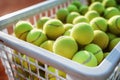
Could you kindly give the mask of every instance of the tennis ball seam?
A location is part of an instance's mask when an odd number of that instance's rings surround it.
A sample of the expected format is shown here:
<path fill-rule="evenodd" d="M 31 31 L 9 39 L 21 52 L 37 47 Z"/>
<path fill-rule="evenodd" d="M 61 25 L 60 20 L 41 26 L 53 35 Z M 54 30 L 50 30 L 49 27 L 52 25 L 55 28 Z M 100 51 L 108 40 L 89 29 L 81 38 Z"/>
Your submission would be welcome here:
<path fill-rule="evenodd" d="M 104 16 L 108 18 L 111 12 L 112 14 L 113 11 L 114 10 L 110 11 L 110 12 L 105 14 Z"/>
<path fill-rule="evenodd" d="M 118 25 L 119 22 L 118 21 L 120 18 L 118 17 L 115 22 L 116 26 L 116 27 L 119 31 L 120 29 Z"/>
<path fill-rule="evenodd" d="M 95 24 L 96 25 L 98 29 L 102 30 L 98 24 L 97 23 L 96 21 Z"/>
<path fill-rule="evenodd" d="M 30 42 L 33 43 L 40 38 L 41 34 L 42 33 L 40 33 L 37 38 Z"/>
<path fill-rule="evenodd" d="M 28 30 L 22 33 L 18 36 L 19 38 L 26 33 L 30 31 L 31 30 Z"/>
<path fill-rule="evenodd" d="M 85 64 L 89 62 L 92 58 L 92 54 L 90 53 L 89 52 L 89 57 L 87 58 L 88 59 L 81 63 L 84 64 Z"/>
<path fill-rule="evenodd" d="M 58 24 L 48 24 L 48 25 L 57 27 L 61 26 Z"/>
<path fill-rule="evenodd" d="M 99 50 L 93 53 L 95 55 L 102 51 L 103 50 Z"/>

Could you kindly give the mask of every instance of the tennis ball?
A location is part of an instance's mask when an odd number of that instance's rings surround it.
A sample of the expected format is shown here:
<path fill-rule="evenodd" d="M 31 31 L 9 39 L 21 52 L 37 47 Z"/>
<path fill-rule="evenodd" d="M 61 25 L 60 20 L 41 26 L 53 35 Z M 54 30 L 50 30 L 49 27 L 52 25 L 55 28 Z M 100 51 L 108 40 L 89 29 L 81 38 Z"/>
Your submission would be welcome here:
<path fill-rule="evenodd" d="M 71 30 L 70 28 L 69 30 L 65 31 L 66 32 L 62 35 L 65 36 L 70 36 Z"/>
<path fill-rule="evenodd" d="M 103 0 L 102 2 L 103 6 L 107 8 L 108 7 L 115 7 L 117 5 L 115 0 Z"/>
<path fill-rule="evenodd" d="M 108 35 L 104 32 L 100 30 L 94 30 L 94 36 L 93 43 L 98 45 L 99 46 L 103 49 L 104 49 L 108 46 L 109 40 L 109 39 Z"/>
<path fill-rule="evenodd" d="M 76 17 L 73 21 L 73 24 L 75 24 L 83 22 L 89 23 L 89 20 L 84 16 L 80 16 Z"/>
<path fill-rule="evenodd" d="M 63 22 L 64 24 L 66 22 L 66 18 L 69 13 L 69 11 L 67 9 L 63 8 L 59 9 L 56 13 L 56 18 Z M 64 14 L 63 15 L 63 13 L 64 13 Z"/>
<path fill-rule="evenodd" d="M 120 38 L 118 37 L 110 41 L 109 46 L 109 51 L 111 51 L 118 43 L 119 41 L 120 43 Z"/>
<path fill-rule="evenodd" d="M 38 77 L 34 75 L 30 75 L 29 79 L 34 80 L 39 80 L 39 78 Z"/>
<path fill-rule="evenodd" d="M 92 43 L 90 44 L 89 44 L 85 46 L 85 50 L 89 51 L 89 52 L 93 53 L 93 56 L 94 54 L 97 60 L 99 65 L 102 61 L 103 59 L 103 53 L 102 49 L 97 45 Z"/>
<path fill-rule="evenodd" d="M 13 62 L 17 64 L 21 65 L 20 58 L 17 56 L 13 56 L 12 59 Z"/>
<path fill-rule="evenodd" d="M 25 78 L 24 77 L 27 77 L 28 78 L 29 77 L 29 73 L 28 73 L 25 71 L 20 67 L 17 66 L 17 67 L 15 67 L 15 69 L 17 71 L 17 74 L 15 74 L 15 78 L 19 79 L 19 80 L 25 80 Z M 21 74 L 22 76 L 19 75 Z M 23 76 L 25 76 L 23 77 Z"/>
<path fill-rule="evenodd" d="M 76 6 L 78 9 L 81 5 L 81 2 L 78 0 L 74 0 L 71 4 Z"/>
<path fill-rule="evenodd" d="M 48 67 L 48 71 L 49 71 L 55 74 L 56 74 L 56 70 L 58 73 L 58 75 L 65 78 L 66 77 L 66 73 L 63 72 L 63 71 L 55 69 L 54 67 L 50 66 Z M 48 74 L 48 76 L 49 80 L 56 80 L 56 76 L 51 74 Z"/>
<path fill-rule="evenodd" d="M 106 58 L 109 54 L 111 52 L 104 52 L 104 58 Z"/>
<path fill-rule="evenodd" d="M 21 62 L 19 56 L 21 57 L 23 55 L 19 54 L 18 53 L 18 52 L 14 50 L 13 52 L 12 61 L 17 64 L 21 65 Z"/>
<path fill-rule="evenodd" d="M 40 44 L 47 40 L 47 36 L 42 32 L 42 30 L 36 28 L 32 30 L 28 33 L 26 41 L 35 45 L 40 46 Z"/>
<path fill-rule="evenodd" d="M 20 79 L 21 80 L 22 79 L 22 80 L 25 80 L 26 79 L 20 76 L 21 73 L 23 76 L 28 78 L 30 74 L 27 71 L 24 70 L 23 67 L 22 68 L 17 66 L 15 68 L 17 70 L 17 74 L 16 74 L 18 76 L 18 79 Z M 18 73 L 19 73 L 19 74 Z M 20 78 L 21 78 L 21 79 Z"/>
<path fill-rule="evenodd" d="M 78 8 L 78 12 L 83 15 L 88 11 L 88 6 L 86 5 L 82 5 Z"/>
<path fill-rule="evenodd" d="M 94 2 L 102 2 L 104 0 L 91 0 L 92 4 Z"/>
<path fill-rule="evenodd" d="M 95 56 L 90 52 L 85 50 L 80 50 L 82 51 L 78 51 L 73 57 L 72 60 L 76 62 L 90 67 L 94 67 L 97 66 L 98 62 L 97 64 L 97 60 Z"/>
<path fill-rule="evenodd" d="M 108 32 L 107 31 L 108 38 L 109 36 L 109 41 L 110 41 L 116 38 L 117 36 L 115 34 Z"/>
<path fill-rule="evenodd" d="M 50 17 L 42 17 L 37 21 L 36 25 L 38 29 L 43 29 L 43 25 L 49 20 L 50 20 Z"/>
<path fill-rule="evenodd" d="M 108 20 L 108 27 L 110 32 L 114 34 L 120 34 L 120 16 L 118 15 L 119 16 L 114 16 Z"/>
<path fill-rule="evenodd" d="M 72 12 L 68 14 L 66 21 L 68 23 L 73 23 L 74 18 L 75 18 L 80 15 L 78 12 Z"/>
<path fill-rule="evenodd" d="M 104 12 L 104 15 L 103 16 L 107 19 L 109 19 L 114 16 L 119 15 L 120 15 L 120 12 L 117 8 L 113 7 L 108 7 L 110 8 L 106 8 Z"/>
<path fill-rule="evenodd" d="M 73 28 L 74 25 L 69 23 L 67 23 L 63 25 L 65 29 L 65 31 L 69 30 L 69 29 Z"/>
<path fill-rule="evenodd" d="M 104 10 L 104 7 L 101 2 L 94 2 L 89 6 L 89 10 L 94 10 L 98 12 L 100 14 L 102 14 Z"/>
<path fill-rule="evenodd" d="M 68 36 L 59 36 L 61 37 L 57 38 L 53 45 L 53 52 L 57 54 L 67 58 L 70 59 L 71 59 L 76 52 L 77 52 L 78 48 L 78 46 L 76 42 L 72 37 Z"/>
<path fill-rule="evenodd" d="M 29 31 L 33 29 L 33 28 L 32 24 L 26 21 L 20 21 L 16 23 L 14 30 L 15 36 L 20 39 L 25 40 L 26 40 L 26 37 Z"/>
<path fill-rule="evenodd" d="M 28 59 L 31 63 L 29 63 L 25 60 L 22 61 L 22 64 L 23 68 L 27 69 L 27 70 L 31 69 L 32 72 L 36 73 L 37 71 L 37 67 L 36 69 L 35 63 L 35 59 L 34 59 L 30 57 L 29 56 Z M 26 55 L 25 55 L 21 58 L 26 59 L 27 57 Z M 34 63 L 34 64 L 30 64 L 33 63 Z M 30 65 L 30 66 L 29 67 L 29 65 Z"/>
<path fill-rule="evenodd" d="M 39 46 L 49 51 L 53 52 L 53 47 L 54 41 L 52 40 L 48 40 L 44 42 Z"/>
<path fill-rule="evenodd" d="M 40 80 L 42 79 L 37 76 L 37 74 L 39 74 L 40 77 L 45 78 L 45 71 L 44 71 L 40 69 L 39 68 L 39 73 L 36 74 L 30 74 L 29 78 L 27 79 L 32 80 Z"/>
<path fill-rule="evenodd" d="M 48 80 L 56 80 L 56 77 L 54 75 L 53 77 Z"/>
<path fill-rule="evenodd" d="M 69 5 L 68 5 L 67 9 L 70 13 L 73 12 L 78 12 L 78 9 L 75 5 L 71 4 Z"/>
<path fill-rule="evenodd" d="M 99 13 L 93 10 L 86 12 L 85 16 L 90 22 L 93 18 L 101 16 L 99 14 Z"/>
<path fill-rule="evenodd" d="M 43 31 L 47 36 L 49 39 L 55 39 L 62 35 L 65 31 L 65 29 L 62 22 L 60 20 L 56 19 L 52 19 L 52 20 L 47 21 L 44 26 Z"/>
<path fill-rule="evenodd" d="M 90 43 L 90 41 L 91 43 L 94 37 L 94 33 L 92 27 L 87 23 L 82 22 L 84 23 L 79 23 L 75 25 L 74 26 L 71 30 L 70 36 L 74 38 L 78 43 L 80 45 L 85 45 Z"/>
<path fill-rule="evenodd" d="M 15 78 L 16 78 L 20 80 L 26 80 L 24 78 L 17 74 L 16 73 Z"/>
<path fill-rule="evenodd" d="M 107 22 L 107 20 L 102 17 L 97 17 L 93 19 L 90 21 L 90 23 L 91 27 L 95 30 L 101 30 L 105 32 L 107 31 L 107 25 L 108 27 Z"/>

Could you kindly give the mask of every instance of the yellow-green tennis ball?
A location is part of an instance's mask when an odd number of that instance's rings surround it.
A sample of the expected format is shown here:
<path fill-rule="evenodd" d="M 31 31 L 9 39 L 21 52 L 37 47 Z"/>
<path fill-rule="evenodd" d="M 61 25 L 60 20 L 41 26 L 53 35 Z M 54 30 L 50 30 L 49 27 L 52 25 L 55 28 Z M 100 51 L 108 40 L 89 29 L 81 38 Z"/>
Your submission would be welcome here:
<path fill-rule="evenodd" d="M 54 76 L 49 79 L 50 80 L 56 80 L 56 77 Z"/>
<path fill-rule="evenodd" d="M 85 45 L 90 43 L 90 41 L 91 43 L 94 37 L 94 33 L 92 27 L 87 23 L 82 22 L 84 23 L 79 23 L 75 25 L 74 26 L 71 30 L 71 32 L 70 36 L 74 38 L 78 43 L 80 45 Z"/>
<path fill-rule="evenodd" d="M 70 36 L 71 30 L 70 28 L 69 30 L 65 31 L 66 32 L 62 35 L 65 36 Z"/>
<path fill-rule="evenodd" d="M 38 29 L 43 29 L 43 25 L 49 20 L 50 20 L 50 17 L 42 17 L 37 21 L 37 25 L 36 23 Z"/>
<path fill-rule="evenodd" d="M 53 52 L 57 54 L 67 58 L 70 59 L 71 59 L 76 52 L 77 52 L 78 48 L 78 46 L 76 42 L 72 37 L 68 36 L 62 36 L 58 38 L 57 38 L 53 45 Z"/>
<path fill-rule="evenodd" d="M 118 37 L 110 41 L 109 46 L 109 47 L 110 52 L 118 43 L 119 41 L 120 43 L 120 38 Z"/>
<path fill-rule="evenodd" d="M 108 27 L 110 32 L 114 34 L 120 34 L 120 15 L 116 16 L 114 16 L 108 20 Z"/>
<path fill-rule="evenodd" d="M 64 24 L 66 22 L 67 14 L 68 16 L 69 12 L 67 9 L 63 8 L 59 9 L 56 13 L 56 18 L 63 22 Z"/>
<path fill-rule="evenodd" d="M 84 15 L 88 10 L 88 6 L 86 5 L 81 5 L 78 10 L 80 14 Z"/>
<path fill-rule="evenodd" d="M 93 19 L 90 21 L 90 23 L 91 27 L 95 30 L 101 30 L 105 32 L 106 32 L 108 27 L 107 22 L 107 20 L 102 17 L 97 17 Z"/>
<path fill-rule="evenodd" d="M 52 40 L 48 40 L 44 42 L 39 46 L 49 51 L 53 52 L 53 47 L 54 41 Z"/>
<path fill-rule="evenodd" d="M 92 4 L 94 2 L 102 2 L 104 0 L 91 0 Z"/>
<path fill-rule="evenodd" d="M 55 39 L 62 35 L 65 31 L 65 29 L 62 22 L 60 20 L 56 19 L 52 19 L 48 21 L 47 21 L 44 26 L 43 28 L 43 32 L 46 34 L 49 39 Z"/>
<path fill-rule="evenodd" d="M 67 9 L 70 13 L 73 12 L 78 12 L 78 8 L 74 5 L 70 4 L 67 8 Z"/>
<path fill-rule="evenodd" d="M 16 73 L 15 78 L 16 78 L 20 80 L 24 80 L 24 78 L 17 74 Z"/>
<path fill-rule="evenodd" d="M 67 24 L 64 24 L 65 31 L 69 30 L 69 29 L 73 28 L 74 25 L 69 23 L 65 23 Z"/>
<path fill-rule="evenodd" d="M 27 61 L 23 60 L 22 63 L 23 68 L 27 69 L 27 70 L 31 69 L 31 71 L 36 73 L 37 71 L 37 67 L 35 65 L 31 64 L 32 63 L 36 64 L 35 63 L 35 59 L 34 59 L 30 57 L 28 57 L 29 62 L 30 60 L 31 63 L 28 63 Z M 26 59 L 27 57 L 26 55 L 25 55 L 21 58 Z M 29 65 L 30 65 L 30 66 L 29 67 Z"/>
<path fill-rule="evenodd" d="M 80 16 L 76 17 L 73 21 L 73 24 L 75 24 L 83 22 L 89 23 L 89 20 L 84 16 Z"/>
<path fill-rule="evenodd" d="M 32 80 L 42 80 L 40 79 L 45 78 L 45 71 L 41 70 L 41 68 L 40 68 L 37 74 L 39 74 L 40 77 L 39 77 L 35 74 L 30 74 L 29 79 Z M 41 77 L 43 78 L 40 78 Z"/>
<path fill-rule="evenodd" d="M 29 31 L 33 29 L 33 28 L 32 24 L 26 21 L 21 21 L 17 22 L 17 24 L 15 25 L 14 32 L 16 37 L 23 40 L 26 40 L 26 37 Z"/>
<path fill-rule="evenodd" d="M 75 18 L 80 15 L 78 12 L 72 12 L 68 14 L 66 21 L 68 23 L 72 23 L 74 19 Z"/>
<path fill-rule="evenodd" d="M 114 34 L 113 33 L 107 32 L 108 38 L 109 36 L 109 41 L 113 40 L 114 39 L 118 37 Z"/>
<path fill-rule="evenodd" d="M 37 29 L 36 28 L 32 30 L 28 33 L 26 41 L 35 45 L 40 46 L 40 44 L 47 40 L 47 36 L 41 31 L 43 30 Z"/>
<path fill-rule="evenodd" d="M 19 65 L 21 65 L 21 58 L 19 58 L 24 56 L 24 54 L 22 54 L 14 50 L 13 49 L 13 53 L 12 60 L 13 62 Z"/>
<path fill-rule="evenodd" d="M 14 50 L 13 52 L 12 61 L 17 64 L 21 65 L 21 62 L 19 56 L 23 56 L 21 55 L 19 55 L 17 51 Z"/>
<path fill-rule="evenodd" d="M 18 58 L 19 54 L 18 56 L 13 56 L 12 59 L 14 63 L 21 65 L 21 62 L 19 56 Z"/>
<path fill-rule="evenodd" d="M 76 62 L 90 67 L 94 67 L 97 66 L 98 62 L 97 64 L 97 59 L 96 58 L 91 52 L 84 50 L 80 51 L 79 51 L 73 56 L 72 60 Z"/>
<path fill-rule="evenodd" d="M 23 68 L 17 66 L 17 67 L 14 68 L 17 70 L 17 74 L 15 76 L 16 78 L 21 80 L 25 80 L 25 78 L 21 77 L 23 76 L 28 78 L 29 77 L 29 73 L 27 73 L 27 72 L 23 70 Z M 19 75 L 21 74 L 22 76 Z"/>
<path fill-rule="evenodd" d="M 92 43 L 90 44 L 89 44 L 85 46 L 85 50 L 89 51 L 89 52 L 93 53 L 93 56 L 94 54 L 97 60 L 99 65 L 102 61 L 103 59 L 103 53 L 102 49 L 97 45 Z"/>
<path fill-rule="evenodd" d="M 93 43 L 97 44 L 99 46 L 103 49 L 104 49 L 108 46 L 109 40 L 109 39 L 108 35 L 104 32 L 100 30 L 94 30 L 94 36 Z"/>
<path fill-rule="evenodd" d="M 66 77 L 66 73 L 60 70 L 57 70 L 58 71 L 58 75 L 65 78 Z M 54 67 L 50 66 L 48 67 L 48 71 L 52 72 L 52 73 L 56 74 L 56 70 Z M 48 76 L 49 80 L 56 80 L 56 76 L 51 74 L 48 74 Z"/>
<path fill-rule="evenodd" d="M 106 58 L 109 54 L 111 52 L 104 52 L 104 58 Z"/>
<path fill-rule="evenodd" d="M 98 12 L 100 14 L 102 14 L 104 10 L 104 7 L 101 2 L 94 2 L 89 6 L 89 10 L 94 10 Z"/>
<path fill-rule="evenodd" d="M 108 7 L 110 8 L 106 8 L 104 12 L 104 15 L 103 16 L 107 19 L 109 19 L 114 16 L 119 15 L 120 15 L 120 11 L 115 7 Z"/>
<path fill-rule="evenodd" d="M 93 18 L 101 16 L 99 14 L 99 13 L 93 10 L 86 12 L 85 16 L 90 22 Z"/>
<path fill-rule="evenodd" d="M 107 8 L 108 7 L 115 7 L 117 5 L 115 0 L 103 0 L 102 2 L 103 6 Z"/>
<path fill-rule="evenodd" d="M 74 0 L 71 4 L 76 6 L 78 9 L 81 5 L 81 2 L 78 0 Z"/>
<path fill-rule="evenodd" d="M 29 57 L 29 61 L 33 63 L 34 63 L 34 64 L 32 64 L 30 63 L 31 72 L 32 71 L 36 73 L 37 71 L 37 67 L 35 66 L 35 60 L 34 58 Z M 28 64 L 28 66 L 29 66 L 29 65 Z"/>
<path fill-rule="evenodd" d="M 30 75 L 30 78 L 28 79 L 35 80 L 39 80 L 39 78 L 38 77 L 34 75 Z"/>

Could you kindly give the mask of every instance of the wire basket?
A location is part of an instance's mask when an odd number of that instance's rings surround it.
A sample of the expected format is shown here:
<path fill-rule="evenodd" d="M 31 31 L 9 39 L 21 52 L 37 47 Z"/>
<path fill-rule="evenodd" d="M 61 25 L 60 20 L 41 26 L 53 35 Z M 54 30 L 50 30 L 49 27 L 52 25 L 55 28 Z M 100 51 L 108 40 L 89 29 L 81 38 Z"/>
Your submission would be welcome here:
<path fill-rule="evenodd" d="M 81 64 L 78 64 L 70 60 L 55 54 L 51 54 L 51 52 L 50 52 L 39 47 L 38 47 L 26 42 L 14 37 L 13 34 L 14 24 L 20 20 L 25 20 L 29 21 L 34 25 L 35 25 L 37 20 L 41 17 L 43 16 L 54 17 L 54 15 L 58 9 L 67 7 L 72 1 L 73 0 L 49 0 L 42 3 L 40 3 L 24 9 L 22 10 L 17 11 L 1 17 L 0 18 L 0 58 L 2 61 L 6 70 L 6 72 L 9 78 L 9 80 L 120 80 L 120 70 L 119 66 L 120 56 L 120 43 L 117 44 L 117 45 L 111 52 L 102 62 L 99 66 L 95 67 L 88 67 Z M 85 4 L 84 0 L 81 0 L 83 4 L 84 2 Z"/>

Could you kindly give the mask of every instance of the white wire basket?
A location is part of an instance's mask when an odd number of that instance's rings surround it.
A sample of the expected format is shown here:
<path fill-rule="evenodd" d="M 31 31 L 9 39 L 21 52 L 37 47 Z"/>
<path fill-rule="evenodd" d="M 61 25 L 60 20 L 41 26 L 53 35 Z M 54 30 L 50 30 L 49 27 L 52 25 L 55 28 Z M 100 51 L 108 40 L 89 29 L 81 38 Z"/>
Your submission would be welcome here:
<path fill-rule="evenodd" d="M 96 67 L 88 67 L 81 64 L 78 64 L 70 60 L 55 54 L 51 54 L 51 52 L 31 44 L 27 42 L 21 40 L 17 38 L 12 35 L 14 27 L 15 24 L 20 20 L 25 20 L 29 21 L 34 25 L 35 25 L 38 18 L 45 16 L 52 17 L 54 17 L 54 15 L 58 9 L 67 7 L 72 1 L 73 0 L 49 0 L 42 3 L 37 4 L 27 8 L 14 12 L 4 16 L 0 17 L 0 58 L 2 61 L 5 68 L 7 74 L 9 78 L 9 80 L 120 80 L 120 64 L 119 66 L 120 58 L 120 44 L 119 42 L 116 46 L 110 53 L 102 62 L 101 64 Z M 83 4 L 84 2 L 84 0 L 80 0 L 82 1 Z M 29 60 L 32 59 L 33 61 Z M 51 70 L 50 68 L 51 66 Z"/>

